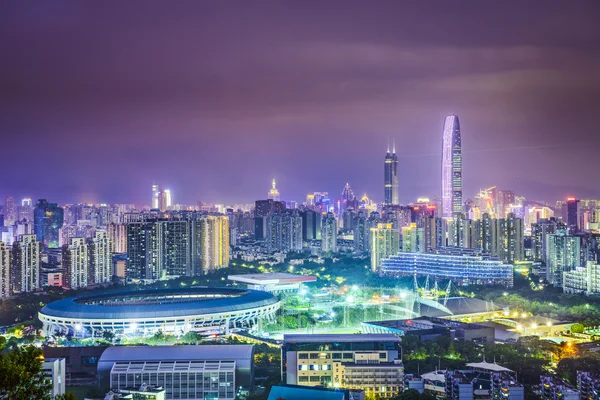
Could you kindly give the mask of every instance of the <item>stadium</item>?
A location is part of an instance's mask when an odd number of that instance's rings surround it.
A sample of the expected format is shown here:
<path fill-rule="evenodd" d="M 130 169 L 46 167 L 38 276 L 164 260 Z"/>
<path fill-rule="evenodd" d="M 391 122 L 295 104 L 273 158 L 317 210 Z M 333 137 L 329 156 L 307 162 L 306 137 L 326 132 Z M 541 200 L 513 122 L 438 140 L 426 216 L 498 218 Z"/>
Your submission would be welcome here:
<path fill-rule="evenodd" d="M 278 298 L 271 293 L 246 289 L 193 287 L 182 289 L 163 289 L 136 291 L 123 291 L 74 297 L 50 303 L 39 312 L 39 318 L 43 325 L 43 334 L 47 337 L 58 334 L 69 335 L 80 338 L 91 337 L 101 337 L 104 331 L 111 331 L 117 336 L 148 336 L 160 331 L 169 334 L 181 335 L 191 331 L 209 333 L 227 333 L 230 329 L 251 327 L 257 324 L 259 320 L 273 321 L 280 304 Z"/>

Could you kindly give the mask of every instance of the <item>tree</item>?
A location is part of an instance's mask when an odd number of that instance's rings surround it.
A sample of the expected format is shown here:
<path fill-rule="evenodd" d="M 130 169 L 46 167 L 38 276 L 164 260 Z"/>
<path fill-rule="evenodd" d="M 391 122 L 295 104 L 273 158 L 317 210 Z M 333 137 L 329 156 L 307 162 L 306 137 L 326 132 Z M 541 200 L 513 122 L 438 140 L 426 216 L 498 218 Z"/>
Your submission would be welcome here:
<path fill-rule="evenodd" d="M 41 400 L 51 400 L 50 394 L 51 385 L 44 375 L 41 369 L 42 365 L 42 351 L 33 346 L 25 346 L 6 353 L 0 354 L 0 398 L 5 398 L 13 400 L 28 400 L 32 399 Z"/>
<path fill-rule="evenodd" d="M 576 323 L 571 326 L 571 332 L 580 334 L 584 332 L 585 328 L 586 327 L 582 324 L 580 323 Z"/>
<path fill-rule="evenodd" d="M 405 391 L 398 396 L 398 400 L 420 400 L 421 394 L 415 389 L 410 389 Z"/>
<path fill-rule="evenodd" d="M 55 396 L 54 399 L 55 400 L 77 400 L 76 396 L 72 393 L 66 393 L 64 394 Z"/>

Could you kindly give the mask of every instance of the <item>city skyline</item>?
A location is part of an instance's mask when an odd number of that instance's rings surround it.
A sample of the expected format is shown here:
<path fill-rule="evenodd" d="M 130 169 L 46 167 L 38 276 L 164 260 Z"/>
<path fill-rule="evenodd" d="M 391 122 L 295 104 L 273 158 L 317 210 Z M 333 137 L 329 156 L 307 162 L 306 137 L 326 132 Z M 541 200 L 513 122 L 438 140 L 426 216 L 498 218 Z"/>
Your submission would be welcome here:
<path fill-rule="evenodd" d="M 399 158 L 399 202 L 404 204 L 420 196 L 439 194 L 440 128 L 446 115 L 458 114 L 468 138 L 463 145 L 465 199 L 492 185 L 513 190 L 530 198 L 545 199 L 598 197 L 598 176 L 583 173 L 600 149 L 595 113 L 599 106 L 600 33 L 594 26 L 599 4 L 587 1 L 566 9 L 556 4 L 524 8 L 516 15 L 504 4 L 469 2 L 459 9 L 441 2 L 407 7 L 394 3 L 384 10 L 359 3 L 327 4 L 307 2 L 297 7 L 261 4 L 204 4 L 184 1 L 176 10 L 160 3 L 145 4 L 143 14 L 135 1 L 122 6 L 117 16 L 109 5 L 60 2 L 60 6 L 9 4 L 0 17 L 0 43 L 8 60 L 2 66 L 0 103 L 5 111 L 0 117 L 4 152 L 3 161 L 13 168 L 3 174 L 0 195 L 28 196 L 66 202 L 147 203 L 147 187 L 157 181 L 169 186 L 177 203 L 213 202 L 246 203 L 264 196 L 265 187 L 275 177 L 283 198 L 302 199 L 307 192 L 318 190 L 337 193 L 347 181 L 360 193 L 382 202 L 380 160 L 387 138 L 395 139 Z M 511 31 L 506 33 L 503 18 L 511 18 Z M 310 18 L 318 10 L 320 20 Z"/>

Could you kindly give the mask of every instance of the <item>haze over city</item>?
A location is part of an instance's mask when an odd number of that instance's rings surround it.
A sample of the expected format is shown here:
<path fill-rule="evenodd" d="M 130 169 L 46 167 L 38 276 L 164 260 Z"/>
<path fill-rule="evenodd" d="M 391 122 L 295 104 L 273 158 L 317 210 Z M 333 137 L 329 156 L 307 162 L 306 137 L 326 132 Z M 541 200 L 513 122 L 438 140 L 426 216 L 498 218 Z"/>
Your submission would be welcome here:
<path fill-rule="evenodd" d="M 383 201 L 381 160 L 389 140 L 395 139 L 399 160 L 399 199 L 404 205 L 422 196 L 439 197 L 442 128 L 445 115 L 460 115 L 464 157 L 464 198 L 473 198 L 479 189 L 494 185 L 525 195 L 528 199 L 553 201 L 567 196 L 598 197 L 600 178 L 590 168 L 600 149 L 597 119 L 600 99 L 600 31 L 597 27 L 599 3 L 592 1 L 569 4 L 505 2 L 420 3 L 382 2 L 378 8 L 366 2 L 176 2 L 133 1 L 85 3 L 60 1 L 52 2 L 5 2 L 0 17 L 0 48 L 4 49 L 0 72 L 0 122 L 4 165 L 0 196 L 48 198 L 61 202 L 147 203 L 150 184 L 160 182 L 172 189 L 176 203 L 195 204 L 198 200 L 228 204 L 247 203 L 263 197 L 275 177 L 283 199 L 301 201 L 312 191 L 339 193 L 347 181 L 359 196 L 366 193 L 375 201 Z"/>

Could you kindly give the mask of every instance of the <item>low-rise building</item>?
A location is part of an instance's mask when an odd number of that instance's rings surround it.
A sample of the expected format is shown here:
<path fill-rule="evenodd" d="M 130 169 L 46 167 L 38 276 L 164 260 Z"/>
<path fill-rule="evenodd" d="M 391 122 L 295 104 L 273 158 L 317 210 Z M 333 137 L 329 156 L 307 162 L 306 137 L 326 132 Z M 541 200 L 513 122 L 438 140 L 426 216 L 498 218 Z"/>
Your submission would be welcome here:
<path fill-rule="evenodd" d="M 45 358 L 42 364 L 42 371 L 52 386 L 51 393 L 53 399 L 55 396 L 65 394 L 65 373 L 66 367 L 65 362 L 65 358 Z"/>
<path fill-rule="evenodd" d="M 580 396 L 579 391 L 568 384 L 556 376 L 548 375 L 540 376 L 541 385 L 540 390 L 541 400 L 580 400 Z"/>
<path fill-rule="evenodd" d="M 316 276 L 294 274 L 290 273 L 266 273 L 262 274 L 229 275 L 228 279 L 245 285 L 250 289 L 270 292 L 275 294 L 288 293 L 298 293 L 302 285 L 306 283 L 313 282 L 317 280 Z"/>
<path fill-rule="evenodd" d="M 331 386 L 363 390 L 368 393 L 373 393 L 383 397 L 392 397 L 404 388 L 403 366 L 399 359 L 401 339 L 395 335 L 389 334 L 344 334 L 336 335 L 320 334 L 318 335 L 285 335 L 282 347 L 282 376 L 284 383 L 293 385 L 312 386 Z"/>

